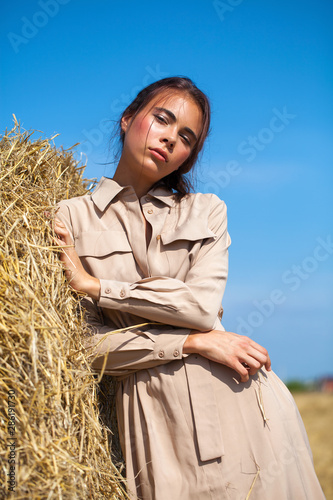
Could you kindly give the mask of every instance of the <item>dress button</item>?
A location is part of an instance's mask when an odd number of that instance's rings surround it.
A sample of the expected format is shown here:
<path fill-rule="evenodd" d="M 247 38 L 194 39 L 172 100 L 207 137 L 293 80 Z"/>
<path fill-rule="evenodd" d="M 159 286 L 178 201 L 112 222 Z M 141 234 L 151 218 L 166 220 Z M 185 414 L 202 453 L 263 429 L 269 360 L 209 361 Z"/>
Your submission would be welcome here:
<path fill-rule="evenodd" d="M 122 290 L 120 292 L 120 297 L 123 297 L 121 298 L 125 297 L 125 292 L 126 291 Z"/>
<path fill-rule="evenodd" d="M 159 357 L 162 358 L 164 357 L 164 351 L 160 351 L 158 354 Z"/>
<path fill-rule="evenodd" d="M 105 294 L 110 294 L 111 292 L 111 288 L 106 288 L 105 290 Z"/>
<path fill-rule="evenodd" d="M 174 356 L 175 357 L 179 356 L 179 351 L 177 350 L 175 350 L 173 354 Z"/>
<path fill-rule="evenodd" d="M 151 210 L 150 208 L 148 211 L 149 214 L 152 214 L 153 212 L 152 208 Z"/>
<path fill-rule="evenodd" d="M 162 235 L 157 235 L 156 238 L 156 240 L 160 240 L 161 236 Z"/>

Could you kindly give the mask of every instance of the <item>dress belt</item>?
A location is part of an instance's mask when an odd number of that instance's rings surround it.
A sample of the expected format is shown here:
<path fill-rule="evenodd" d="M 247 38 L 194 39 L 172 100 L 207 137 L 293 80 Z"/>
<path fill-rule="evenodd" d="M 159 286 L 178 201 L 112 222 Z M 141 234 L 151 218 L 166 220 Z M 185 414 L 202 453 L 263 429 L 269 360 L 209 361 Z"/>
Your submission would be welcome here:
<path fill-rule="evenodd" d="M 196 433 L 200 457 L 201 461 L 206 461 L 218 458 L 224 456 L 224 448 L 221 427 L 215 393 L 214 393 L 210 363 L 208 359 L 196 354 L 191 354 L 185 358 L 185 365 L 194 419 Z"/>

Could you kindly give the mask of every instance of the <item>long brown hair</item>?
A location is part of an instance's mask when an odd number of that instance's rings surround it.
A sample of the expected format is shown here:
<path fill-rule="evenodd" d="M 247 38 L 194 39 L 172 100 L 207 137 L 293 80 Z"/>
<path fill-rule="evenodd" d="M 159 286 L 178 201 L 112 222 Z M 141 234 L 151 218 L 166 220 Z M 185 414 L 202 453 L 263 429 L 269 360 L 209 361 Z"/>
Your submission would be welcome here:
<path fill-rule="evenodd" d="M 202 114 L 202 127 L 198 138 L 189 156 L 183 164 L 175 171 L 158 181 L 154 186 L 161 185 L 176 191 L 175 195 L 178 200 L 190 192 L 193 187 L 191 181 L 184 175 L 189 172 L 197 161 L 199 154 L 203 147 L 206 138 L 209 132 L 210 122 L 210 104 L 206 95 L 200 90 L 195 85 L 188 77 L 168 77 L 155 82 L 141 90 L 133 101 L 123 112 L 118 123 L 117 128 L 121 143 L 123 146 L 125 134 L 121 127 L 121 121 L 124 116 L 131 116 L 133 120 L 135 117 L 150 101 L 163 92 L 170 95 L 176 90 L 185 94 L 192 99 L 200 107 Z"/>

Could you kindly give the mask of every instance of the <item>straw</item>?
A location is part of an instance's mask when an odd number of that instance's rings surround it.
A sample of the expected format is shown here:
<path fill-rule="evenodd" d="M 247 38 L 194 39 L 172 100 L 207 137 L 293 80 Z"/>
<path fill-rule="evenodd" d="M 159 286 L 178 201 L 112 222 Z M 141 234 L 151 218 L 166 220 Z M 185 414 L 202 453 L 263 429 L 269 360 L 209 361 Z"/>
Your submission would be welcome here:
<path fill-rule="evenodd" d="M 87 330 L 80 302 L 80 295 L 72 291 L 68 285 L 52 239 L 53 234 L 45 212 L 53 216 L 56 203 L 62 199 L 84 195 L 90 182 L 83 179 L 84 166 L 80 166 L 71 150 L 57 150 L 51 139 L 35 138 L 36 133 L 22 131 L 14 116 L 15 125 L 12 130 L 3 134 L 0 141 L 0 214 L 1 218 L 0 241 L 0 415 L 1 422 L 0 433 L 1 498 L 28 499 L 127 499 L 122 475 L 123 465 L 119 443 L 112 433 L 117 433 L 114 408 L 115 382 L 111 377 L 104 377 L 100 386 L 90 367 L 82 342 Z M 15 465 L 11 468 L 10 457 L 14 457 Z"/>

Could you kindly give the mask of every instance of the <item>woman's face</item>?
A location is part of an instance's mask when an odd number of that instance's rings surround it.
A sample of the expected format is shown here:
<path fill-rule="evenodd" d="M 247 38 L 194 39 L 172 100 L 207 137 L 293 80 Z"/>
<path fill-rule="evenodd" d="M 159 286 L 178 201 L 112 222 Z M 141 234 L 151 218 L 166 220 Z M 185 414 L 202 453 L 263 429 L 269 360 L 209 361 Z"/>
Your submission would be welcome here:
<path fill-rule="evenodd" d="M 158 95 L 132 120 L 131 116 L 123 117 L 121 125 L 125 135 L 122 156 L 121 160 L 125 162 L 127 169 L 134 169 L 146 178 L 152 184 L 176 170 L 189 156 L 199 136 L 202 125 L 202 112 L 196 103 L 190 98 L 184 94 L 175 92 L 172 96 Z"/>

